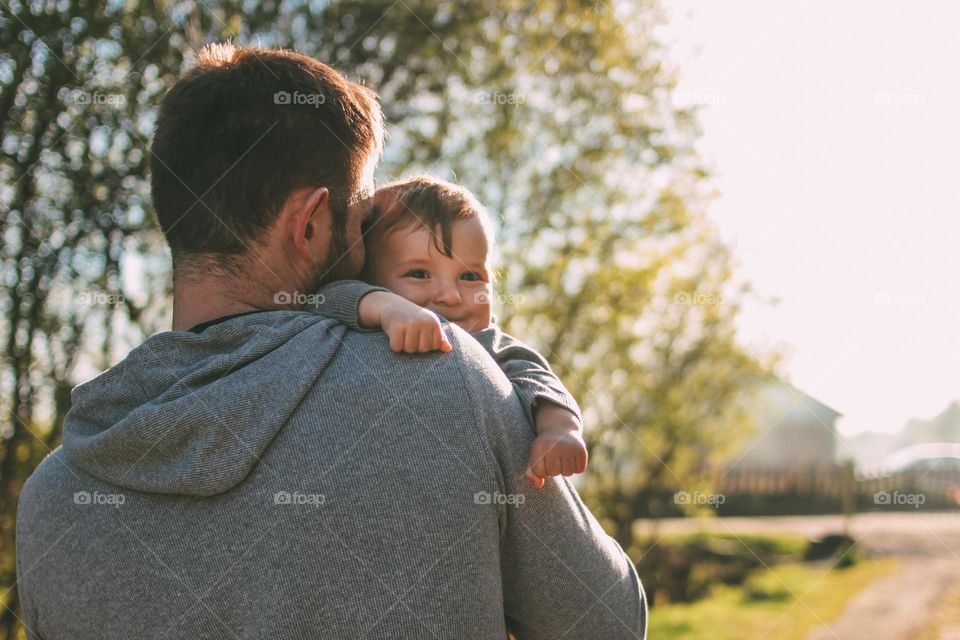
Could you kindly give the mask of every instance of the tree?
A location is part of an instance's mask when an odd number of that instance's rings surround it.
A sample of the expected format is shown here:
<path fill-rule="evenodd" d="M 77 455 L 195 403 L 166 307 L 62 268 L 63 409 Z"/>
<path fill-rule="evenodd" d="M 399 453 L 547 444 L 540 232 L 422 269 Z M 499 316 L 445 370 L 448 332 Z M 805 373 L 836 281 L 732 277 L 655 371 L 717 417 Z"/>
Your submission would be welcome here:
<path fill-rule="evenodd" d="M 106 2 L 75 0 L 58 4 L 13 0 L 0 6 L 0 225 L 4 362 L 0 376 L 0 586 L 15 584 L 12 551 L 17 496 L 31 469 L 58 443 L 71 387 L 111 365 L 147 336 L 168 326 L 170 285 L 167 258 L 149 210 L 146 171 L 157 103 L 197 47 L 223 39 L 296 48 L 367 82 L 381 93 L 392 136 L 381 172 L 385 176 L 428 170 L 462 181 L 498 215 L 501 258 L 499 314 L 508 329 L 545 350 L 586 409 L 594 449 L 586 495 L 622 538 L 626 522 L 644 511 L 645 486 L 665 486 L 691 472 L 690 450 L 712 446 L 737 426 L 730 398 L 756 365 L 736 344 L 732 324 L 737 309 L 734 291 L 709 305 L 670 302 L 678 293 L 718 295 L 730 278 L 726 253 L 698 211 L 706 175 L 691 147 L 698 134 L 694 114 L 671 106 L 672 79 L 655 29 L 662 16 L 654 3 L 595 2 L 480 3 L 463 0 L 334 1 Z M 14 586 L 1 595 L 0 637 L 13 638 L 17 622 Z"/>

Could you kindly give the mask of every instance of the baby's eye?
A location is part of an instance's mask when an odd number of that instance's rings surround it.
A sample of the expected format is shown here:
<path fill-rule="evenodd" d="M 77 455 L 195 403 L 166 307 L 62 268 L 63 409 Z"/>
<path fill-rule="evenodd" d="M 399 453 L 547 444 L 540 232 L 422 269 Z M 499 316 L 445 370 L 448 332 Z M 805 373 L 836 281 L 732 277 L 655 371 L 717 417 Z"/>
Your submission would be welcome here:
<path fill-rule="evenodd" d="M 468 281 L 478 281 L 483 280 L 479 273 L 473 272 L 467 272 L 462 274 L 461 278 Z"/>
<path fill-rule="evenodd" d="M 429 277 L 426 270 L 421 269 L 417 269 L 406 273 L 404 277 L 409 277 L 417 279 L 425 279 Z"/>

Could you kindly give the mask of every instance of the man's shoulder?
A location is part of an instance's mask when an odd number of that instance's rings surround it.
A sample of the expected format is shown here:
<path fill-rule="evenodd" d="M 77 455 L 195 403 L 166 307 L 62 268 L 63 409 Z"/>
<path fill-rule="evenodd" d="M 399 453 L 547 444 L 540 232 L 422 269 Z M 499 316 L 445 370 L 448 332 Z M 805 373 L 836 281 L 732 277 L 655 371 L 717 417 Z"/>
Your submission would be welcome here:
<path fill-rule="evenodd" d="M 442 326 L 453 347 L 452 351 L 444 353 L 437 350 L 426 353 L 412 354 L 395 352 L 390 349 L 388 336 L 382 330 L 361 330 L 347 329 L 344 339 L 347 352 L 361 350 L 365 357 L 415 368 L 428 367 L 433 368 L 442 367 L 446 369 L 457 368 L 470 374 L 485 377 L 502 377 L 495 374 L 500 371 L 495 362 L 477 340 L 468 332 L 454 324 L 443 321 Z"/>
<path fill-rule="evenodd" d="M 388 337 L 381 331 L 347 331 L 338 356 L 349 359 L 361 371 L 369 371 L 372 376 L 394 377 L 407 384 L 417 381 L 428 381 L 432 388 L 438 392 L 461 393 L 466 392 L 469 397 L 456 396 L 446 396 L 447 403 L 453 397 L 459 402 L 488 403 L 497 399 L 507 401 L 514 392 L 509 380 L 491 356 L 472 335 L 455 324 L 444 322 L 443 327 L 453 348 L 450 352 L 443 353 L 439 351 L 417 354 L 397 353 L 390 350 Z"/>
<path fill-rule="evenodd" d="M 41 462 L 22 486 L 19 496 L 17 515 L 17 531 L 18 549 L 25 551 L 29 542 L 42 545 L 50 532 L 58 531 L 57 521 L 62 521 L 69 511 L 69 507 L 78 499 L 76 493 L 86 486 L 80 479 L 83 472 L 73 467 L 65 455 L 62 447 L 58 447 Z"/>
<path fill-rule="evenodd" d="M 25 505 L 33 504 L 34 505 L 54 499 L 58 499 L 59 494 L 63 491 L 69 490 L 72 486 L 79 483 L 78 474 L 83 473 L 78 469 L 74 468 L 65 454 L 62 446 L 58 447 L 43 459 L 31 474 L 20 490 L 20 500 L 21 508 Z"/>
<path fill-rule="evenodd" d="M 459 357 L 458 363 L 465 373 L 465 378 L 468 384 L 478 385 L 489 391 L 495 392 L 499 395 L 508 396 L 512 391 L 512 386 L 504 373 L 491 355 L 475 337 L 458 326 L 450 323 L 448 334 L 454 347 L 453 353 Z"/>

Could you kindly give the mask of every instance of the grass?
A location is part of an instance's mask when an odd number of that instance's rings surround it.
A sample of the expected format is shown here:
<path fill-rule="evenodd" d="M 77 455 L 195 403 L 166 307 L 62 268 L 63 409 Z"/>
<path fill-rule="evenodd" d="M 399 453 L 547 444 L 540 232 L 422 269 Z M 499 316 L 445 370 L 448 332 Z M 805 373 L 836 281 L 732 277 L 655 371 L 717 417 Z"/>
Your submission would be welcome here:
<path fill-rule="evenodd" d="M 637 570 L 651 600 L 655 605 L 696 601 L 709 595 L 712 589 L 719 584 L 740 585 L 753 573 L 766 567 L 800 561 L 807 543 L 803 537 L 790 535 L 747 535 L 683 534 L 637 540 L 630 552 L 630 556 L 637 560 Z"/>
<path fill-rule="evenodd" d="M 705 542 L 726 544 L 738 550 L 747 547 L 762 558 L 766 554 L 789 555 L 798 555 L 802 553 L 807 544 L 807 538 L 799 535 L 789 534 L 763 534 L 723 533 L 711 532 L 704 533 L 665 534 L 659 538 L 661 544 L 669 544 L 686 545 Z"/>
<path fill-rule="evenodd" d="M 754 573 L 743 585 L 734 587 L 718 586 L 706 598 L 691 604 L 660 605 L 650 611 L 650 637 L 677 640 L 761 640 L 801 640 L 812 627 L 828 622 L 840 614 L 848 600 L 874 580 L 895 570 L 900 561 L 888 558 L 877 560 L 864 559 L 851 567 L 843 569 L 830 569 L 824 564 L 789 563 Z"/>

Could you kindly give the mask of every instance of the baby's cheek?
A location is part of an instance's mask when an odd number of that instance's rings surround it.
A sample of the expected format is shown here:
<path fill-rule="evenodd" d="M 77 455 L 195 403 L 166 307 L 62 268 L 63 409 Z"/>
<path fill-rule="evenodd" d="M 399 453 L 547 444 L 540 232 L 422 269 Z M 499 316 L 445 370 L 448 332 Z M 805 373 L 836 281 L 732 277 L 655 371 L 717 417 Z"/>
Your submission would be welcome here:
<path fill-rule="evenodd" d="M 470 296 L 469 303 L 470 307 L 469 312 L 471 323 L 474 327 L 474 331 L 489 327 L 491 320 L 491 306 L 493 294 L 489 287 L 480 288 Z"/>
<path fill-rule="evenodd" d="M 388 288 L 392 292 L 421 307 L 428 307 L 431 299 L 430 290 L 421 282 L 407 278 L 395 278 L 387 277 L 374 284 Z"/>

